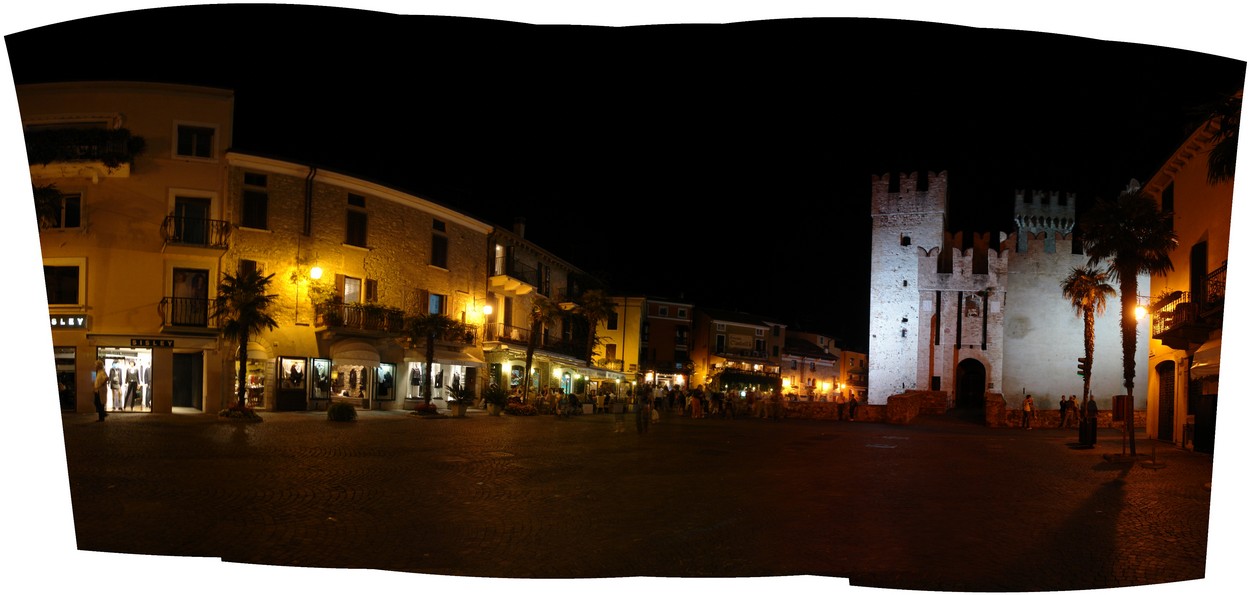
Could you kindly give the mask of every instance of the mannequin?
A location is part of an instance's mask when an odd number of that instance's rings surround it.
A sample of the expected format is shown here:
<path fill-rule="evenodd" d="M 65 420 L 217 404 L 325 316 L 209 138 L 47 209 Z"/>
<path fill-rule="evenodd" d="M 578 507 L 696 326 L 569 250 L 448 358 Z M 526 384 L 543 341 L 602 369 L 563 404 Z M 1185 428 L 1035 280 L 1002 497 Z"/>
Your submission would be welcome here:
<path fill-rule="evenodd" d="M 110 405 L 113 410 L 123 410 L 122 393 L 122 374 L 119 366 L 117 362 L 113 361 L 109 369 L 108 373 L 110 397 Z"/>
<path fill-rule="evenodd" d="M 138 394 L 139 374 L 134 360 L 127 360 L 127 369 L 125 374 L 126 388 L 126 395 L 125 402 L 127 407 L 133 409 Z M 139 403 L 141 408 L 143 403 Z"/>

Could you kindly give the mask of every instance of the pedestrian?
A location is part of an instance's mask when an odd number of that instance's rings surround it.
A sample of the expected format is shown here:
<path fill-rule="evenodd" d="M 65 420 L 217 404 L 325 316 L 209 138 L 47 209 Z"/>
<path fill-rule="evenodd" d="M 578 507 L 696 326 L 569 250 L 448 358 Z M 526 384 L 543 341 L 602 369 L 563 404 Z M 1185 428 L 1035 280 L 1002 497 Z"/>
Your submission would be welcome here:
<path fill-rule="evenodd" d="M 1031 395 L 1026 395 L 1022 405 L 1022 428 L 1028 430 L 1032 429 L 1031 424 L 1034 411 L 1034 402 Z"/>
<path fill-rule="evenodd" d="M 844 421 L 847 407 L 847 400 L 845 395 L 840 393 L 836 398 L 837 420 L 840 421 Z"/>
<path fill-rule="evenodd" d="M 108 415 L 105 408 L 100 391 L 107 390 L 109 382 L 108 375 L 105 369 L 105 365 L 103 360 L 96 360 L 93 383 L 93 388 L 94 392 L 93 403 L 98 415 L 98 422 L 103 422 Z"/>
<path fill-rule="evenodd" d="M 1068 410 L 1068 403 L 1066 395 L 1061 395 L 1059 401 L 1059 427 L 1066 427 Z"/>
<path fill-rule="evenodd" d="M 1078 406 L 1075 399 L 1075 395 L 1070 395 L 1068 401 L 1068 408 L 1067 406 L 1068 418 L 1065 427 L 1070 427 L 1073 425 L 1073 421 L 1078 418 L 1078 414 L 1077 410 Z"/>
<path fill-rule="evenodd" d="M 692 392 L 690 396 L 691 418 L 694 419 L 701 419 L 703 416 L 703 395 L 702 386 L 701 386 Z"/>
<path fill-rule="evenodd" d="M 635 404 L 636 424 L 638 433 L 647 433 L 651 417 L 651 389 L 649 386 L 644 389 L 642 394 Z"/>
<path fill-rule="evenodd" d="M 849 421 L 856 421 L 856 411 L 858 407 L 858 402 L 856 396 L 850 396 L 848 399 L 848 403 Z"/>
<path fill-rule="evenodd" d="M 1098 407 L 1095 399 L 1092 395 L 1089 399 L 1086 411 L 1088 442 L 1090 446 L 1096 445 L 1097 439 L 1097 429 Z"/>

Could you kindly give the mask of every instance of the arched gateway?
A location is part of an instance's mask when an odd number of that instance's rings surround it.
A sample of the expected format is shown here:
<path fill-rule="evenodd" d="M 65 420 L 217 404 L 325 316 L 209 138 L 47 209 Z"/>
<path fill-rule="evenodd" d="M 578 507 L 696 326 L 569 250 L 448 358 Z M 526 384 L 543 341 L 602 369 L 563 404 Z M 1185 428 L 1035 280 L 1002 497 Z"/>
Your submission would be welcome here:
<path fill-rule="evenodd" d="M 969 358 L 960 362 L 956 368 L 955 407 L 961 409 L 984 409 L 985 405 L 986 375 L 986 369 L 983 363 L 975 359 Z"/>

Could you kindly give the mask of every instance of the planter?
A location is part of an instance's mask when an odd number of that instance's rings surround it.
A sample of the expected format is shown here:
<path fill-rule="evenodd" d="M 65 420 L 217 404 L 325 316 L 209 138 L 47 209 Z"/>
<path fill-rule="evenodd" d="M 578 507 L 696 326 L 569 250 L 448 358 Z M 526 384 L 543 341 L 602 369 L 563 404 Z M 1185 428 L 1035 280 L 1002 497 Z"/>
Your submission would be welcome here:
<path fill-rule="evenodd" d="M 468 402 L 454 402 L 448 405 L 453 417 L 465 417 L 468 407 Z"/>
<path fill-rule="evenodd" d="M 502 413 L 504 408 L 502 406 L 495 404 L 487 404 L 487 411 L 490 416 L 500 416 Z"/>

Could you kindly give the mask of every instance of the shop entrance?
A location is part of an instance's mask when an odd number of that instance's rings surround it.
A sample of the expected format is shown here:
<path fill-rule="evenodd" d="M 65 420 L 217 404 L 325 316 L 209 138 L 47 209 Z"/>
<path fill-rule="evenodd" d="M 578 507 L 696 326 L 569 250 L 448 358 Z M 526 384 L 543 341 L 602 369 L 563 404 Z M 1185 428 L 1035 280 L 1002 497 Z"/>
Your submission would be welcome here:
<path fill-rule="evenodd" d="M 203 355 L 201 351 L 192 353 L 173 353 L 173 386 L 172 391 L 173 407 L 183 407 L 203 410 Z"/>
<path fill-rule="evenodd" d="M 101 396 L 107 411 L 151 411 L 152 350 L 148 348 L 118 347 L 99 347 L 97 351 L 97 359 L 103 360 L 109 380 L 107 393 Z"/>

